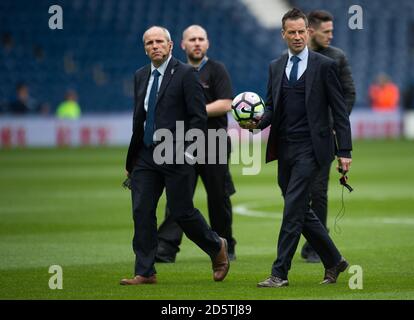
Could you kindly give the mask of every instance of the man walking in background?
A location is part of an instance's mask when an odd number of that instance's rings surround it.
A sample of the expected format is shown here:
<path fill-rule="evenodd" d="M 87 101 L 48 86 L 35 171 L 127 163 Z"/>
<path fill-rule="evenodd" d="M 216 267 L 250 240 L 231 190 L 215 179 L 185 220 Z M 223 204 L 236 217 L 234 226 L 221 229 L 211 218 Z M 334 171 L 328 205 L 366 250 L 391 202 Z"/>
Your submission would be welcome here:
<path fill-rule="evenodd" d="M 197 69 L 201 81 L 206 102 L 206 109 L 208 117 L 207 128 L 217 130 L 222 129 L 227 130 L 227 112 L 231 110 L 233 92 L 230 77 L 224 65 L 211 59 L 206 55 L 209 47 L 209 42 L 206 30 L 198 25 L 192 25 L 184 30 L 181 45 L 186 54 L 188 63 Z M 209 154 L 206 147 L 206 164 L 195 164 L 194 192 L 199 175 L 204 185 L 207 195 L 209 218 L 211 228 L 220 236 L 226 239 L 228 244 L 228 251 L 230 260 L 235 260 L 235 240 L 232 233 L 232 207 L 230 196 L 235 192 L 228 163 L 219 163 L 219 151 L 217 147 L 215 155 Z M 170 218 L 167 202 L 166 217 L 158 230 L 159 241 L 156 262 L 174 262 L 182 239 L 183 232 L 179 225 Z M 231 147 L 229 138 L 227 138 L 227 159 L 229 159 Z M 209 145 L 208 139 L 205 146 Z"/>
<path fill-rule="evenodd" d="M 337 63 L 339 80 L 342 86 L 344 96 L 348 114 L 351 113 L 355 100 L 355 88 L 350 67 L 344 52 L 340 49 L 330 45 L 333 35 L 333 17 L 329 12 L 321 10 L 314 10 L 308 14 L 309 28 L 309 39 L 308 44 L 310 49 L 332 59 Z M 327 220 L 328 192 L 329 176 L 331 165 L 330 163 L 320 169 L 319 173 L 315 178 L 311 190 L 311 207 L 326 229 L 327 227 Z M 316 252 L 306 241 L 301 250 L 301 255 L 307 262 L 316 263 L 320 262 L 320 258 Z M 331 127 L 333 120 L 331 119 Z"/>

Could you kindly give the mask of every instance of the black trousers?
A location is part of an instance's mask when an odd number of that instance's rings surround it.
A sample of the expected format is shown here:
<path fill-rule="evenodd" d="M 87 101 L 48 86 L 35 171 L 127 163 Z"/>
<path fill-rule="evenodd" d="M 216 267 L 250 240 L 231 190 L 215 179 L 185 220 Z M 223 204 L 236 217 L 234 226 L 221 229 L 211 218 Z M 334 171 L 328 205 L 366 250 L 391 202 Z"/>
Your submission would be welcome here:
<path fill-rule="evenodd" d="M 208 210 L 211 228 L 221 237 L 225 238 L 228 242 L 229 252 L 234 251 L 234 247 L 236 243 L 232 233 L 232 205 L 229 197 L 236 192 L 232 181 L 228 164 L 198 164 L 194 166 L 193 192 L 194 194 L 197 183 L 198 177 L 201 177 L 203 183 L 207 194 Z M 167 202 L 165 220 L 160 226 L 158 230 L 159 245 L 162 246 L 163 255 L 174 256 L 179 250 L 179 246 L 182 240 L 183 231 L 177 223 L 170 217 L 169 202 Z"/>
<path fill-rule="evenodd" d="M 313 151 L 312 142 L 308 139 L 298 141 L 279 140 L 279 145 L 278 182 L 284 198 L 284 205 L 283 218 L 278 240 L 277 257 L 272 266 L 272 275 L 277 276 L 283 279 L 287 279 L 293 257 L 298 245 L 301 234 L 303 234 L 309 243 L 317 252 L 326 268 L 330 268 L 339 263 L 341 256 L 338 250 L 331 239 L 326 229 L 310 207 L 310 193 L 313 180 L 319 172 L 320 168 L 315 158 Z"/>
<path fill-rule="evenodd" d="M 328 190 L 329 177 L 330 173 L 331 164 L 329 164 L 321 167 L 318 173 L 314 179 L 311 189 L 311 208 L 322 223 L 327 229 L 327 220 Z"/>
<path fill-rule="evenodd" d="M 153 148 L 144 147 L 140 150 L 137 162 L 131 174 L 133 215 L 134 225 L 133 250 L 136 256 L 135 267 L 135 275 L 150 276 L 156 273 L 154 265 L 158 243 L 157 236 L 157 227 L 156 210 L 159 199 L 165 187 L 171 216 L 178 224 L 187 236 L 212 258 L 216 256 L 221 247 L 219 236 L 211 229 L 202 215 L 193 205 L 193 169 L 191 165 L 181 164 L 157 165 L 153 159 Z"/>
<path fill-rule="evenodd" d="M 319 172 L 314 179 L 311 189 L 311 208 L 315 214 L 320 220 L 327 230 L 327 219 L 328 191 L 329 177 L 330 173 L 331 163 L 320 168 Z M 314 251 L 314 249 L 310 246 L 308 242 L 305 242 L 303 249 L 305 252 Z"/>

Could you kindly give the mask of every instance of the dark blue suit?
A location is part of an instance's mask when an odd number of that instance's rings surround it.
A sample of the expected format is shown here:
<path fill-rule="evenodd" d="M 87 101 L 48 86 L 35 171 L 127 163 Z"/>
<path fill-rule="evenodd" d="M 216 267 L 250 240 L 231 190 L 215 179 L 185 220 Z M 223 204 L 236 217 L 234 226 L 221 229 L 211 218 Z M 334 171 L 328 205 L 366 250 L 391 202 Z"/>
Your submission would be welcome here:
<path fill-rule="evenodd" d="M 310 189 L 313 179 L 322 167 L 334 161 L 335 143 L 337 143 L 337 156 L 349 157 L 352 146 L 349 118 L 345 104 L 341 86 L 337 76 L 335 61 L 309 50 L 307 69 L 295 85 L 290 86 L 285 74 L 288 54 L 284 55 L 270 64 L 265 116 L 257 127 L 263 129 L 271 125 L 266 154 L 266 163 L 278 159 L 278 181 L 285 201 L 282 224 L 278 241 L 278 256 L 272 266 L 272 275 L 286 279 L 291 265 L 291 261 L 296 249 L 302 233 L 322 259 L 325 268 L 331 268 L 339 263 L 341 256 L 324 227 L 309 206 L 310 196 Z M 296 128 L 289 127 L 289 119 L 296 118 L 288 112 L 300 112 L 291 110 L 300 110 L 305 118 L 297 122 L 303 124 L 299 134 L 295 133 Z M 329 117 L 331 108 L 334 121 L 333 126 L 337 136 L 335 142 Z M 302 130 L 305 125 L 306 133 Z"/>
<path fill-rule="evenodd" d="M 217 234 L 212 231 L 201 214 L 193 205 L 192 199 L 193 191 L 192 182 L 194 174 L 194 168 L 188 164 L 155 164 L 153 157 L 154 147 L 145 147 L 143 141 L 146 112 L 144 108 L 144 101 L 152 67 L 148 65 L 135 72 L 135 102 L 133 124 L 133 132 L 126 160 L 126 168 L 130 175 L 132 188 L 131 192 L 132 198 L 134 225 L 134 231 L 133 248 L 136 256 L 135 275 L 148 277 L 156 273 L 154 266 L 155 256 L 157 248 L 157 231 L 156 208 L 160 197 L 165 187 L 171 215 L 181 227 L 187 236 L 211 257 L 215 257 L 221 249 L 221 243 Z M 185 130 L 196 129 L 206 130 L 207 117 L 202 86 L 199 81 L 196 70 L 172 57 L 166 69 L 159 91 L 156 105 L 155 118 L 155 129 L 169 129 L 175 137 L 176 129 L 176 121 L 183 121 Z M 185 142 L 175 139 L 173 144 Z"/>

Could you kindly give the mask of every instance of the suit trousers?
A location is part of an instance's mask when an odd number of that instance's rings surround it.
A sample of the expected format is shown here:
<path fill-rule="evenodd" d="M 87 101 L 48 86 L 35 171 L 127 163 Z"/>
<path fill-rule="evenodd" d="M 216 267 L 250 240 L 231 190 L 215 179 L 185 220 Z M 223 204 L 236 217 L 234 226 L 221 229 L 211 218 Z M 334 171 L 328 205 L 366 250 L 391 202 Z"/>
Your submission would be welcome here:
<path fill-rule="evenodd" d="M 327 197 L 329 178 L 330 173 L 331 163 L 328 164 L 321 167 L 313 182 L 311 189 L 311 207 L 314 212 L 319 219 L 326 228 L 327 226 L 327 207 L 328 201 Z"/>
<path fill-rule="evenodd" d="M 142 147 L 131 175 L 133 216 L 134 225 L 133 249 L 136 256 L 135 265 L 135 274 L 147 277 L 156 273 L 154 265 L 158 243 L 157 236 L 157 225 L 156 210 L 159 199 L 165 187 L 167 200 L 172 218 L 177 222 L 188 238 L 194 242 L 213 259 L 217 255 L 221 247 L 220 237 L 211 229 L 198 209 L 194 208 L 192 199 L 193 193 L 193 167 L 188 164 L 169 164 L 157 165 L 153 159 L 153 148 Z"/>
<path fill-rule="evenodd" d="M 196 164 L 195 169 L 193 183 L 193 193 L 197 184 L 198 177 L 201 177 L 203 183 L 207 194 L 208 210 L 211 228 L 221 236 L 227 240 L 230 252 L 233 250 L 236 242 L 232 233 L 232 207 L 230 197 L 235 192 L 229 169 L 228 164 Z M 167 203 L 165 220 L 160 226 L 158 230 L 159 243 L 162 247 L 163 255 L 174 256 L 179 250 L 179 246 L 182 239 L 183 232 L 179 225 L 170 217 L 169 203 Z"/>
<path fill-rule="evenodd" d="M 311 188 L 311 208 L 327 230 L 327 220 L 328 190 L 329 178 L 331 165 L 330 163 L 320 168 L 319 172 L 314 179 L 313 184 Z M 303 247 L 302 252 L 306 252 L 315 251 L 306 241 Z"/>
<path fill-rule="evenodd" d="M 277 254 L 277 258 L 274 262 L 272 268 L 272 275 L 279 277 L 283 279 L 287 279 L 293 257 L 298 245 L 302 233 L 306 239 L 319 255 L 325 267 L 330 268 L 339 263 L 341 256 L 338 250 L 329 235 L 326 229 L 310 207 L 310 193 L 312 184 L 320 169 L 315 157 L 311 140 L 306 138 L 301 140 L 292 140 L 280 139 L 278 143 L 279 156 L 278 165 L 278 182 L 284 198 L 284 206 L 282 223 L 278 239 Z"/>

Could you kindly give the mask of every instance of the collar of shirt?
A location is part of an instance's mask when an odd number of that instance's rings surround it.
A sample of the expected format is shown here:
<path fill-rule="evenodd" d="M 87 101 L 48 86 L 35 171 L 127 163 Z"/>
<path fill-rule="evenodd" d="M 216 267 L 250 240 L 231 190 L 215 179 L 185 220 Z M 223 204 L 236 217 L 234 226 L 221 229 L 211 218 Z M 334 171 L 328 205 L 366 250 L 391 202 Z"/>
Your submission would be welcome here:
<path fill-rule="evenodd" d="M 307 65 L 309 53 L 307 46 L 305 46 L 305 47 L 300 53 L 295 56 L 297 56 L 301 59 L 298 64 L 298 74 L 297 78 L 299 79 L 305 71 L 307 67 Z M 293 55 L 294 55 L 289 49 L 288 52 L 288 61 L 285 70 L 287 78 L 289 79 L 291 69 L 294 63 L 290 60 Z"/>
<path fill-rule="evenodd" d="M 152 78 L 152 73 L 156 68 L 159 71 L 160 75 L 160 77 L 162 77 L 164 76 L 165 72 L 170 61 L 172 57 L 171 53 L 170 55 L 167 59 L 162 65 L 157 68 L 152 64 L 151 65 L 151 76 Z M 161 80 L 163 78 L 159 79 Z M 161 81 L 159 81 L 160 84 Z"/>
<path fill-rule="evenodd" d="M 198 67 L 196 67 L 197 71 L 200 71 L 204 66 L 207 62 L 208 61 L 208 57 L 206 56 L 205 56 Z"/>

